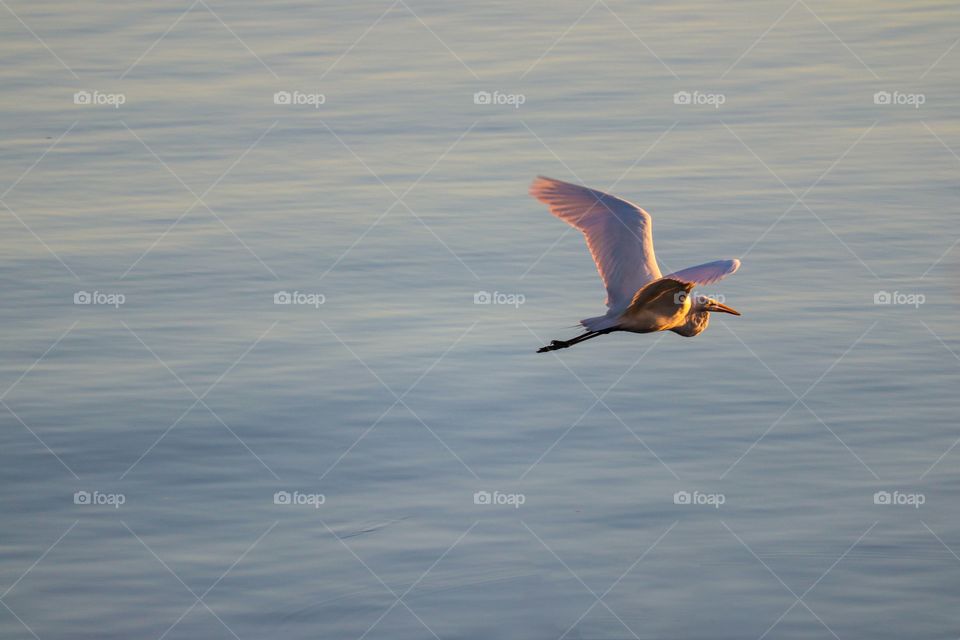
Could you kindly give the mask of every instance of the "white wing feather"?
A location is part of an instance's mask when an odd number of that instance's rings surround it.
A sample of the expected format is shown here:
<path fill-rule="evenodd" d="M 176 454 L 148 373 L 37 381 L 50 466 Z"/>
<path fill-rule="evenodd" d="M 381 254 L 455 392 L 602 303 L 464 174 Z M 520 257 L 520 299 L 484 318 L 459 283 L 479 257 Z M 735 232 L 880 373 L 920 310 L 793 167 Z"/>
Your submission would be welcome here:
<path fill-rule="evenodd" d="M 662 277 L 654 254 L 651 217 L 645 210 L 631 203 L 600 191 L 561 181 L 539 176 L 530 187 L 530 195 L 548 205 L 550 212 L 585 234 L 587 244 L 607 291 L 607 305 L 611 312 L 626 309 L 636 292 L 645 284 Z"/>
<path fill-rule="evenodd" d="M 687 268 L 670 274 L 664 277 L 675 279 L 684 282 L 694 283 L 698 285 L 707 285 L 715 282 L 735 272 L 739 269 L 741 262 L 737 259 L 728 259 L 726 260 L 719 260 Z"/>

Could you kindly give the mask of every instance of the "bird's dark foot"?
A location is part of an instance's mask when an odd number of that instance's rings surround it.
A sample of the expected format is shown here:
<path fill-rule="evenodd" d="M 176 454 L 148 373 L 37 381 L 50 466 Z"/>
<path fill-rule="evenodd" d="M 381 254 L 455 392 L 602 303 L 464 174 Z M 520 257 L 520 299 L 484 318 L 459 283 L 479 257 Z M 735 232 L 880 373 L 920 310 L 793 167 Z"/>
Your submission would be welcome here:
<path fill-rule="evenodd" d="M 571 345 L 566 341 L 553 340 L 549 345 L 542 347 L 538 349 L 537 353 L 541 353 L 566 348 Z"/>

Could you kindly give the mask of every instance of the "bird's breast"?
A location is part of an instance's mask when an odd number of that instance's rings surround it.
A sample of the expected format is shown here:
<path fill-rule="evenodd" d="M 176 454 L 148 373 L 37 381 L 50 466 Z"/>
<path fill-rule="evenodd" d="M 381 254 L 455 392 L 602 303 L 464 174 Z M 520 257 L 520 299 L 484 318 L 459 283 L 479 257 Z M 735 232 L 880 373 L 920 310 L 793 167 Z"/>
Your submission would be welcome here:
<path fill-rule="evenodd" d="M 653 309 L 636 309 L 624 314 L 618 322 L 618 327 L 623 330 L 640 333 L 646 333 L 667 330 L 684 323 L 684 314 L 680 308 L 674 313 L 666 313 Z"/>

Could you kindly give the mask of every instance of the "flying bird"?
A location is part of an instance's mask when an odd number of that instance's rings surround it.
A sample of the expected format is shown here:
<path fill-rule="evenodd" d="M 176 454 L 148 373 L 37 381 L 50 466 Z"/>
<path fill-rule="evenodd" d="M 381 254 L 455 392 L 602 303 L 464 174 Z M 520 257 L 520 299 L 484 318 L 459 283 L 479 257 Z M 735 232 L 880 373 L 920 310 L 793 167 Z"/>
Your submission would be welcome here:
<path fill-rule="evenodd" d="M 603 192 L 539 175 L 530 186 L 530 195 L 547 205 L 551 213 L 582 232 L 607 292 L 607 310 L 605 314 L 580 321 L 586 332 L 569 340 L 556 340 L 539 349 L 538 353 L 563 349 L 595 337 L 618 331 L 645 333 L 669 330 L 686 337 L 696 336 L 707 328 L 710 312 L 722 312 L 740 316 L 739 312 L 709 297 L 689 295 L 696 286 L 711 284 L 738 270 L 741 262 L 737 259 L 719 260 L 691 267 L 662 276 L 654 253 L 651 216 L 637 205 Z"/>

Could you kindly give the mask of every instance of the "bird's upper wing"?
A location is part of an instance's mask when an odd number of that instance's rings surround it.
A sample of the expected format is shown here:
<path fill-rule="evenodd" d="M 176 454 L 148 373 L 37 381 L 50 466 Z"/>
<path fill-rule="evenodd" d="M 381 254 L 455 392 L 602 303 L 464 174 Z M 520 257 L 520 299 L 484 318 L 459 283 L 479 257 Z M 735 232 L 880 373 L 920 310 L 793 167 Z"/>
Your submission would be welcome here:
<path fill-rule="evenodd" d="M 719 260 L 691 267 L 669 274 L 664 278 L 672 278 L 684 282 L 693 283 L 699 285 L 706 285 L 717 281 L 735 272 L 739 269 L 741 262 L 737 259 L 728 259 L 726 260 Z"/>
<path fill-rule="evenodd" d="M 607 291 L 607 306 L 611 309 L 625 309 L 630 303 L 635 293 L 644 285 L 661 277 L 654 253 L 652 237 L 652 223 L 650 215 L 638 206 L 600 191 L 540 176 L 530 186 L 530 195 L 548 205 L 551 213 L 582 232 Z"/>

